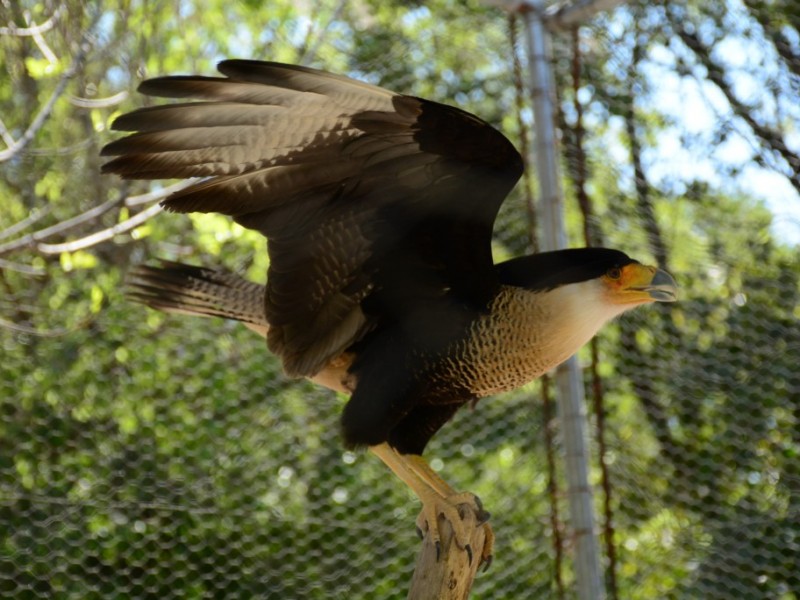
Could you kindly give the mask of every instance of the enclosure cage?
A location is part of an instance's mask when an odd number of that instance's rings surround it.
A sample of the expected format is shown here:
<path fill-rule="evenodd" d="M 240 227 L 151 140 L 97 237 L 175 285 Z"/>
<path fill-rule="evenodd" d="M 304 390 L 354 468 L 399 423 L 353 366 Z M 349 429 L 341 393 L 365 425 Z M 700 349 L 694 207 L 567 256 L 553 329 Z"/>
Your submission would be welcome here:
<path fill-rule="evenodd" d="M 0 596 L 11 599 L 166 598 L 405 598 L 420 544 L 413 527 L 420 504 L 372 455 L 342 448 L 338 419 L 346 398 L 285 376 L 260 337 L 233 321 L 162 314 L 131 302 L 124 293 L 130 266 L 160 259 L 221 266 L 263 283 L 268 263 L 263 238 L 217 215 L 159 214 L 157 202 L 173 182 L 133 183 L 100 174 L 99 149 L 116 135 L 108 129 L 115 116 L 151 101 L 133 91 L 145 77 L 177 73 L 213 74 L 218 59 L 239 56 L 310 65 L 467 109 L 501 129 L 522 150 L 530 148 L 531 108 L 518 20 L 504 7 L 486 2 L 250 1 L 0 2 L 0 390 Z M 598 544 L 609 598 L 800 599 L 800 69 L 800 7 L 792 0 L 770 2 L 690 0 L 684 3 L 629 2 L 593 16 L 577 28 L 552 34 L 567 225 L 571 244 L 612 246 L 673 272 L 682 290 L 678 304 L 641 308 L 612 323 L 579 356 L 586 384 Z M 473 598 L 571 598 L 577 595 L 558 419 L 553 397 L 537 382 L 461 411 L 434 439 L 425 455 L 452 485 L 475 492 L 489 509 L 497 538 L 495 563 L 475 580 Z M 535 175 L 530 168 L 497 217 L 494 250 L 497 261 L 530 251 L 535 227 Z"/>

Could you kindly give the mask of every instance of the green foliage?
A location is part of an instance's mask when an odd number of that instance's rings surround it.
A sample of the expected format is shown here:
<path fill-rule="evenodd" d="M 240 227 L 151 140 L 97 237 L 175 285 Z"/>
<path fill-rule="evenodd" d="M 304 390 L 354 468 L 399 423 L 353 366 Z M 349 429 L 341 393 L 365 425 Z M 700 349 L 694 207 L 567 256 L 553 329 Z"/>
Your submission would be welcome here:
<path fill-rule="evenodd" d="M 303 382 L 288 382 L 260 339 L 234 323 L 167 316 L 132 304 L 124 298 L 125 273 L 132 264 L 157 258 L 221 265 L 262 282 L 268 265 L 262 238 L 218 216 L 162 214 L 129 232 L 85 248 L 45 252 L 26 244 L 0 257 L 35 273 L 0 263 L 0 593 L 9 598 L 207 598 L 403 598 L 416 546 L 412 523 L 417 509 L 404 488 L 370 457 L 340 448 L 337 420 L 343 400 Z M 792 121 L 797 102 L 796 44 L 797 21 L 786 2 L 633 5 L 597 19 L 582 32 L 581 86 L 574 90 L 569 35 L 555 38 L 565 146 L 575 138 L 576 98 L 583 105 L 589 194 L 604 241 L 646 261 L 658 252 L 642 213 L 642 182 L 669 260 L 683 290 L 682 302 L 665 310 L 643 309 L 602 333 L 598 368 L 605 393 L 607 455 L 603 458 L 611 473 L 620 598 L 800 598 L 796 544 L 800 509 L 800 381 L 797 374 L 800 273 L 797 247 L 776 236 L 770 213 L 738 175 L 759 162 L 786 174 L 788 163 L 736 114 L 724 110 L 710 131 L 690 132 L 658 103 L 659 75 L 702 81 L 708 73 L 675 33 L 686 22 L 713 46 L 744 39 L 769 49 L 743 68 L 765 93 L 749 99 L 759 123 L 776 132 Z M 0 166 L 0 233 L 37 213 L 38 221 L 0 244 L 63 222 L 103 203 L 159 188 L 97 175 L 113 117 L 150 101 L 132 92 L 143 78 L 168 73 L 213 73 L 215 61 L 231 56 L 298 62 L 349 73 L 402 92 L 448 101 L 479 114 L 519 140 L 506 18 L 483 1 L 360 2 L 69 2 L 0 3 L 0 23 L 28 27 L 55 19 L 42 36 L 0 34 L 0 117 L 9 135 L 19 141 L 85 44 L 88 52 L 30 145 Z M 491 571 L 476 581 L 475 597 L 542 598 L 555 596 L 552 509 L 568 515 L 561 469 L 555 506 L 549 494 L 543 411 L 536 385 L 463 411 L 434 441 L 429 452 L 455 485 L 479 493 L 493 514 L 498 557 Z M 714 178 L 678 169 L 643 182 L 631 167 L 631 123 L 639 141 L 645 175 L 658 172 L 664 138 L 676 138 L 714 160 Z M 525 196 L 517 189 L 498 218 L 496 257 L 516 255 L 529 247 Z M 100 216 L 43 242 L 72 240 L 126 221 L 144 207 L 119 201 Z M 758 150 L 738 164 L 723 160 L 709 150 L 737 135 Z M 571 197 L 567 215 L 573 242 L 582 244 L 582 217 Z M 568 559 L 561 573 L 569 590 L 574 582 Z"/>

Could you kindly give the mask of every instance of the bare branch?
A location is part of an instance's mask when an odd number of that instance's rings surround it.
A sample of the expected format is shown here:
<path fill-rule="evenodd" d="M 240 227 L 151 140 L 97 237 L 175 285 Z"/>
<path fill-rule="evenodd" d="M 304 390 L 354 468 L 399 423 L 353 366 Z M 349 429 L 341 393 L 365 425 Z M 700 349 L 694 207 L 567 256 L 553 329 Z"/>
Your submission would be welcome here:
<path fill-rule="evenodd" d="M 20 139 L 15 141 L 5 150 L 0 153 L 0 163 L 11 159 L 20 152 L 30 143 L 49 117 L 52 112 L 56 102 L 64 92 L 70 79 L 76 75 L 82 66 L 89 48 L 88 37 L 99 17 L 100 11 L 96 11 L 94 19 L 83 35 L 78 47 L 79 49 L 68 69 L 63 73 L 56 87 L 48 101 L 41 109 Z"/>
<path fill-rule="evenodd" d="M 125 206 L 131 207 L 149 203 L 165 198 L 173 193 L 186 188 L 202 180 L 202 178 L 195 178 L 184 180 L 161 189 L 138 195 L 127 197 L 124 201 Z"/>
<path fill-rule="evenodd" d="M 669 270 L 668 251 L 656 218 L 652 198 L 652 189 L 645 172 L 642 160 L 642 143 L 636 127 L 635 86 L 637 80 L 636 71 L 642 60 L 644 50 L 637 35 L 633 48 L 631 62 L 627 81 L 630 87 L 627 95 L 628 101 L 623 105 L 622 114 L 630 148 L 630 156 L 634 174 L 634 182 L 638 212 L 641 216 L 642 224 L 646 230 L 650 247 L 658 265 Z"/>
<path fill-rule="evenodd" d="M 34 210 L 25 218 L 2 231 L 0 231 L 0 240 L 8 238 L 20 232 L 39 221 L 50 213 L 50 206 L 46 206 L 43 208 L 38 210 Z"/>
<path fill-rule="evenodd" d="M 28 25 L 33 27 L 32 32 L 33 30 L 32 36 L 34 41 L 50 64 L 57 64 L 58 58 L 48 44 L 41 32 L 36 28 L 36 24 L 31 19 L 30 14 L 26 12 L 26 20 L 29 20 Z"/>
<path fill-rule="evenodd" d="M 124 198 L 115 198 L 106 202 L 70 219 L 60 222 L 7 243 L 0 245 L 0 256 L 25 248 L 36 247 L 40 241 L 58 234 L 63 233 L 79 225 L 99 217 L 115 207 L 120 205 L 124 202 Z"/>
<path fill-rule="evenodd" d="M 197 180 L 190 180 L 177 183 L 160 190 L 139 195 L 111 199 L 76 216 L 4 244 L 0 245 L 0 256 L 9 254 L 15 251 L 27 248 L 33 248 L 41 252 L 41 247 L 56 247 L 64 244 L 41 244 L 43 240 L 70 231 L 78 226 L 96 219 L 113 209 L 122 205 L 129 207 L 152 202 L 165 198 L 174 192 L 189 186 Z M 0 239 L 7 238 L 31 224 L 26 222 L 31 216 L 0 233 Z M 39 220 L 40 216 L 34 220 Z M 7 233 L 13 229 L 12 233 Z"/>
<path fill-rule="evenodd" d="M 39 276 L 44 274 L 46 272 L 43 268 L 26 265 L 13 262 L 0 258 L 0 269 L 14 271 L 30 275 Z"/>
<path fill-rule="evenodd" d="M 119 104 L 128 98 L 129 95 L 127 91 L 123 91 L 106 98 L 94 99 L 83 98 L 71 95 L 68 98 L 71 104 L 83 108 L 87 108 L 91 109 L 96 108 L 105 108 Z"/>
<path fill-rule="evenodd" d="M 800 192 L 800 156 L 789 148 L 780 132 L 758 122 L 754 117 L 750 109 L 736 97 L 731 86 L 726 79 L 723 67 L 713 60 L 710 49 L 702 41 L 696 33 L 687 29 L 683 21 L 678 17 L 673 16 L 672 21 L 676 32 L 682 41 L 693 53 L 700 63 L 706 70 L 708 78 L 723 94 L 727 100 L 734 114 L 745 122 L 761 142 L 764 148 L 768 149 L 781 157 L 789 165 L 789 172 L 787 176 L 791 184 Z"/>
<path fill-rule="evenodd" d="M 91 314 L 72 327 L 42 330 L 19 324 L 0 318 L 0 327 L 8 329 L 16 332 L 48 338 L 59 337 L 73 332 L 84 327 L 96 317 Z"/>
<path fill-rule="evenodd" d="M 2 138 L 4 142 L 7 146 L 11 146 L 16 142 L 13 138 L 5 125 L 0 118 L 0 138 Z"/>
<path fill-rule="evenodd" d="M 316 55 L 332 25 L 335 21 L 339 19 L 347 3 L 347 0 L 340 0 L 339 4 L 335 8 L 331 16 L 313 41 L 309 43 L 315 32 L 313 26 L 309 29 L 307 37 L 304 44 L 304 47 L 298 60 L 298 64 L 306 65 L 310 64 L 316 57 Z"/>
<path fill-rule="evenodd" d="M 0 35 L 8 35 L 20 37 L 38 35 L 46 32 L 52 29 L 55 25 L 58 19 L 65 8 L 66 4 L 61 4 L 45 22 L 31 27 L 17 27 L 12 23 L 7 27 L 0 27 Z"/>
<path fill-rule="evenodd" d="M 748 9 L 755 19 L 761 26 L 764 36 L 771 41 L 778 54 L 783 60 L 788 69 L 797 76 L 800 76 L 800 55 L 796 54 L 793 49 L 791 44 L 782 27 L 771 18 L 771 14 L 764 3 L 751 0 L 744 0 L 744 4 Z"/>
<path fill-rule="evenodd" d="M 62 76 L 56 88 L 48 101 L 45 105 L 39 112 L 36 117 L 20 139 L 15 141 L 5 150 L 0 153 L 0 162 L 4 162 L 11 159 L 22 150 L 34 137 L 50 115 L 58 98 L 62 95 L 70 78 L 74 76 L 78 69 L 69 68 Z"/>
<path fill-rule="evenodd" d="M 27 150 L 26 154 L 30 156 L 63 156 L 76 153 L 86 149 L 92 146 L 94 142 L 93 138 L 88 137 L 80 141 L 69 145 L 52 148 L 47 148 L 41 147 Z"/>
<path fill-rule="evenodd" d="M 120 234 L 125 233 L 141 225 L 148 220 L 164 210 L 161 205 L 157 204 L 146 209 L 127 220 L 105 229 L 80 239 L 59 244 L 49 244 L 43 243 L 37 244 L 36 249 L 43 254 L 59 254 L 63 252 L 74 252 L 100 243 L 108 240 Z"/>

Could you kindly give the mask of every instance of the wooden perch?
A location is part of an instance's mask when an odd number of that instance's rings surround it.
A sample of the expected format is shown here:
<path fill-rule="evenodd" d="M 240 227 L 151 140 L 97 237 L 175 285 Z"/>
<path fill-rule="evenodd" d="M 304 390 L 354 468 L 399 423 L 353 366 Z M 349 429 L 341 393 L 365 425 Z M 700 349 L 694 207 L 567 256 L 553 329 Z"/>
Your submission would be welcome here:
<path fill-rule="evenodd" d="M 409 600 L 467 600 L 475 577 L 480 566 L 481 554 L 485 541 L 485 528 L 479 525 L 471 531 L 470 545 L 473 550 L 473 558 L 470 565 L 468 553 L 453 542 L 453 530 L 449 522 L 439 515 L 439 530 L 441 537 L 440 554 L 437 561 L 437 551 L 429 533 L 424 538 L 407 598 Z"/>

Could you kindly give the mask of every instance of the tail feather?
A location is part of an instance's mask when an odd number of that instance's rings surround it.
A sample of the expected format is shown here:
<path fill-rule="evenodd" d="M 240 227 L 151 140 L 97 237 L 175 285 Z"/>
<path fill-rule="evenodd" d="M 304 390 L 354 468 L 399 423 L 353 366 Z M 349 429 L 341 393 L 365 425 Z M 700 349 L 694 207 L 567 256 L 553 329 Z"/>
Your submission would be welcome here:
<path fill-rule="evenodd" d="M 265 337 L 269 327 L 265 315 L 265 286 L 247 280 L 231 272 L 194 266 L 170 261 L 162 261 L 159 266 L 140 265 L 132 271 L 127 295 L 133 300 L 162 311 L 200 316 L 216 316 L 240 321 Z"/>
<path fill-rule="evenodd" d="M 265 286 L 247 280 L 231 272 L 194 266 L 163 260 L 159 266 L 140 265 L 133 270 L 128 285 L 128 298 L 161 311 L 199 316 L 213 316 L 237 320 L 266 339 L 269 329 L 265 313 Z M 352 393 L 356 383 L 348 371 L 354 357 L 351 353 L 345 352 L 331 360 L 321 371 L 309 378 L 314 382 L 338 392 Z"/>

